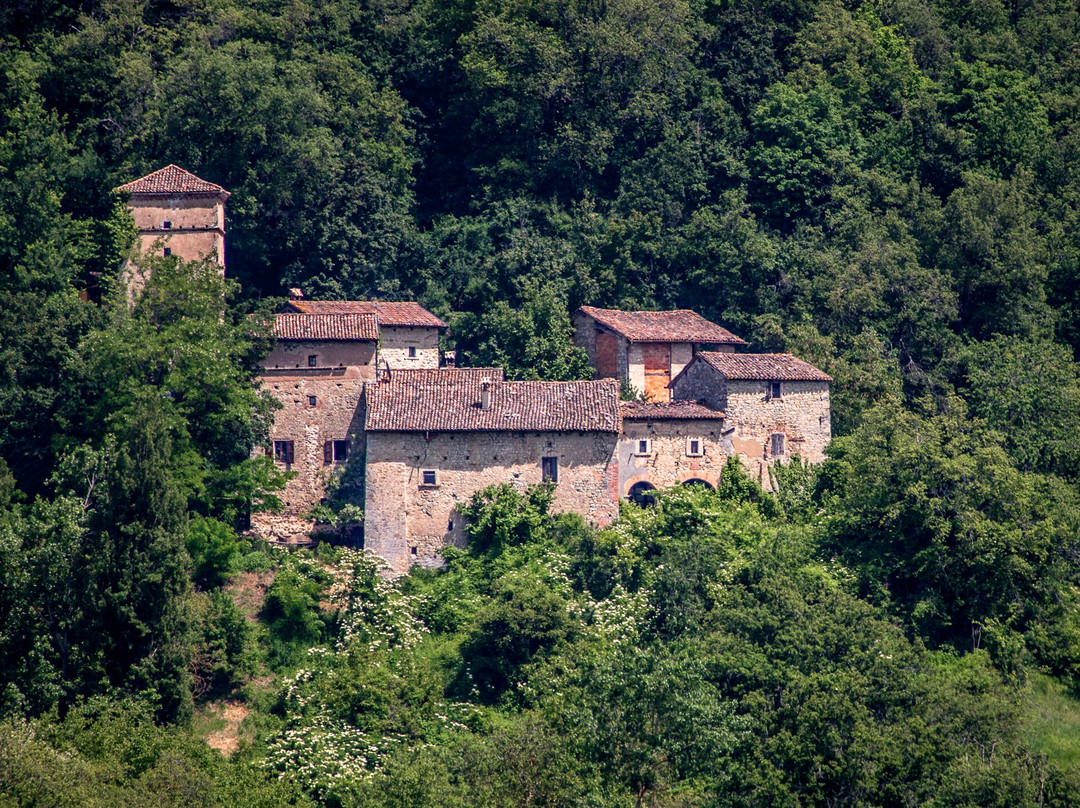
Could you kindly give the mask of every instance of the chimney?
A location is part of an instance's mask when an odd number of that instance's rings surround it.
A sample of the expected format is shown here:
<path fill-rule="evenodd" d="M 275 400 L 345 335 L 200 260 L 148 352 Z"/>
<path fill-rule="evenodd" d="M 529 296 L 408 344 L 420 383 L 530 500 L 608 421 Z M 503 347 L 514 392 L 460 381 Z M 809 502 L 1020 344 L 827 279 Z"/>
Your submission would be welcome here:
<path fill-rule="evenodd" d="M 444 363 L 445 367 L 451 368 L 456 366 L 456 351 L 452 350 L 444 351 Z"/>
<path fill-rule="evenodd" d="M 288 290 L 288 296 L 289 300 L 301 300 L 304 296 L 301 288 L 293 287 Z"/>
<path fill-rule="evenodd" d="M 491 410 L 491 388 L 492 386 L 491 379 L 484 377 L 481 382 L 481 410 L 486 411 Z"/>

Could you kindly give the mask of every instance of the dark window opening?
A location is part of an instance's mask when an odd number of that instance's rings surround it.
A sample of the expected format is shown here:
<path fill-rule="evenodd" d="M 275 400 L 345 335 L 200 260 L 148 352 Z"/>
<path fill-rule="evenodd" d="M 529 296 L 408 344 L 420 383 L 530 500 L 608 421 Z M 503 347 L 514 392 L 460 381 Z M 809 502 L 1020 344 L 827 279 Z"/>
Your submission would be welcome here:
<path fill-rule="evenodd" d="M 317 366 L 317 355 L 308 355 L 307 362 L 309 367 L 313 367 Z"/>
<path fill-rule="evenodd" d="M 413 359 L 417 358 L 416 347 L 414 346 L 408 346 L 408 358 Z"/>
<path fill-rule="evenodd" d="M 314 407 L 317 405 L 317 397 L 313 395 L 308 396 L 308 402 L 309 406 Z"/>
<path fill-rule="evenodd" d="M 171 221 L 165 220 L 167 221 L 163 221 L 163 229 L 171 229 L 172 225 Z"/>
<path fill-rule="evenodd" d="M 780 399 L 781 397 L 782 389 L 781 382 L 777 381 L 769 382 L 770 398 L 775 399 Z"/>
<path fill-rule="evenodd" d="M 543 482 L 547 482 L 558 483 L 558 458 L 554 456 L 549 457 L 543 457 L 541 462 L 542 472 L 542 478 Z"/>
<path fill-rule="evenodd" d="M 631 487 L 628 496 L 629 500 L 640 507 L 651 507 L 656 504 L 656 487 L 647 482 L 638 482 Z"/>
<path fill-rule="evenodd" d="M 294 462 L 294 442 L 290 440 L 274 440 L 274 455 L 275 461 L 289 465 Z"/>
<path fill-rule="evenodd" d="M 690 439 L 688 443 L 688 454 L 692 456 L 699 456 L 703 453 L 701 447 L 701 441 L 697 439 Z"/>
<path fill-rule="evenodd" d="M 690 487 L 699 487 L 712 490 L 713 486 L 707 481 L 696 478 L 692 478 L 682 483 L 682 485 Z"/>
<path fill-rule="evenodd" d="M 338 440 L 326 441 L 324 444 L 324 462 L 325 464 L 346 462 L 348 458 L 350 441 L 346 440 Z"/>
<path fill-rule="evenodd" d="M 421 484 L 425 486 L 433 486 L 437 485 L 437 475 L 435 470 L 422 470 L 421 475 Z"/>
<path fill-rule="evenodd" d="M 172 253 L 171 248 L 170 248 L 165 247 L 163 251 L 164 257 L 170 257 Z"/>
<path fill-rule="evenodd" d="M 771 444 L 770 448 L 772 456 L 777 457 L 783 456 L 785 453 L 785 436 L 779 433 L 771 434 Z"/>

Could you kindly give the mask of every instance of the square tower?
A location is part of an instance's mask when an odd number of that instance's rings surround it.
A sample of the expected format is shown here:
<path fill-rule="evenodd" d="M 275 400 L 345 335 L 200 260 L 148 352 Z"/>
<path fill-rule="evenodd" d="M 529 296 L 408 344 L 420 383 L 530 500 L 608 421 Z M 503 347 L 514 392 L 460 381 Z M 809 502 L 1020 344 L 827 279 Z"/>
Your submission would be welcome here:
<path fill-rule="evenodd" d="M 140 255 L 159 250 L 164 256 L 174 255 L 186 261 L 210 259 L 220 265 L 223 275 L 225 266 L 225 202 L 231 194 L 219 185 L 206 181 L 175 165 L 170 165 L 116 189 L 118 193 L 128 195 L 128 203 L 138 229 Z M 140 286 L 138 278 L 128 277 Z"/>

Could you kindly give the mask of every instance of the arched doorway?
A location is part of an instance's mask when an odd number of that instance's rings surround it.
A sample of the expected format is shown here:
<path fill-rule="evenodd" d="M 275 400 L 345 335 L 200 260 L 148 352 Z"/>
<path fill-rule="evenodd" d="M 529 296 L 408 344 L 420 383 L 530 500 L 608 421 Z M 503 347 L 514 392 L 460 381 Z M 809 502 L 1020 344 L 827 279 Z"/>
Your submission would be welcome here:
<path fill-rule="evenodd" d="M 713 490 L 713 485 L 705 480 L 697 478 L 693 478 L 686 480 L 681 484 L 685 486 L 700 487 L 710 490 Z"/>
<path fill-rule="evenodd" d="M 656 504 L 656 498 L 655 493 L 657 489 L 650 483 L 642 481 L 633 485 L 630 489 L 628 495 L 629 500 L 640 507 L 650 507 Z"/>

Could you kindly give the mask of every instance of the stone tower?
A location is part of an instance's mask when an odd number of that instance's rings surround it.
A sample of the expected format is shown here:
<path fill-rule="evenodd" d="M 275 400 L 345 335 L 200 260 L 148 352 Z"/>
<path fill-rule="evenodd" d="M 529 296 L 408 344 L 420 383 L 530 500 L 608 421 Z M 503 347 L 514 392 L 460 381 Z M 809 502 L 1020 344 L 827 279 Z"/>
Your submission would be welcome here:
<path fill-rule="evenodd" d="M 118 193 L 126 194 L 140 237 L 139 249 L 141 254 L 175 255 L 187 261 L 209 259 L 218 263 L 225 273 L 225 202 L 231 194 L 220 186 L 206 181 L 174 165 L 170 165 L 116 189 Z M 128 278 L 138 286 L 142 283 L 133 273 Z"/>

